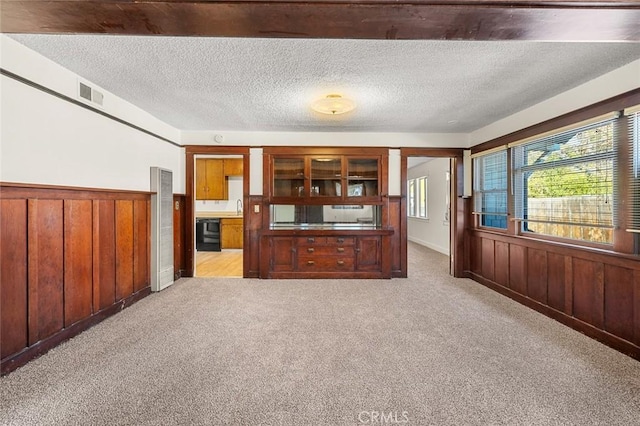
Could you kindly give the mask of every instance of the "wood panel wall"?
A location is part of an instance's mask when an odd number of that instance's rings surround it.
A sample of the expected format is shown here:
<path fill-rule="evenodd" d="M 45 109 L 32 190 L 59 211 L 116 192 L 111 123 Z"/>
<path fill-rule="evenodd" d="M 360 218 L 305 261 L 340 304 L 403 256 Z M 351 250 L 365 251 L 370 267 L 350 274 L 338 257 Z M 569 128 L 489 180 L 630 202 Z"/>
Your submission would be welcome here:
<path fill-rule="evenodd" d="M 480 230 L 469 230 L 470 275 L 473 279 L 530 307 L 635 358 L 640 360 L 640 263 L 635 257 L 593 250 L 557 243 L 551 243 L 524 237 L 516 237 Z"/>
<path fill-rule="evenodd" d="M 186 199 L 185 195 L 174 195 L 173 221 L 174 241 L 174 277 L 176 280 L 186 275 L 185 237 L 186 217 Z"/>
<path fill-rule="evenodd" d="M 260 275 L 260 238 L 263 228 L 263 224 L 268 216 L 266 210 L 270 207 L 263 196 L 246 196 L 244 201 L 245 209 L 244 239 L 243 262 L 244 276 L 250 278 L 258 278 Z M 258 206 L 259 211 L 255 212 L 255 206 Z"/>
<path fill-rule="evenodd" d="M 150 194 L 143 193 L 13 185 L 0 185 L 0 299 L 0 354 L 2 375 L 12 370 L 142 297 L 150 292 L 149 262 L 150 244 Z"/>
<path fill-rule="evenodd" d="M 394 229 L 394 234 L 389 237 L 391 247 L 390 252 L 392 257 L 391 262 L 391 269 L 392 277 L 397 278 L 407 278 L 407 269 L 402 267 L 406 264 L 406 258 L 403 262 L 402 255 L 406 256 L 406 250 L 401 250 L 403 243 L 406 247 L 406 229 L 403 230 L 402 214 L 406 213 L 402 211 L 403 205 L 401 196 L 389 196 L 388 213 L 388 228 Z"/>

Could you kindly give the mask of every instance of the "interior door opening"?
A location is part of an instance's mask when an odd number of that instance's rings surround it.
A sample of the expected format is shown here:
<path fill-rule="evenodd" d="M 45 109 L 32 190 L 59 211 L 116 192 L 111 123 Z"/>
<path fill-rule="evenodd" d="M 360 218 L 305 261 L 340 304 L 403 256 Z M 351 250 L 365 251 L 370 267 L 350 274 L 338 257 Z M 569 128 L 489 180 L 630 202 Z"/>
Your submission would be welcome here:
<path fill-rule="evenodd" d="M 414 243 L 440 253 L 449 258 L 449 273 L 452 274 L 452 237 L 451 226 L 452 174 L 452 162 L 450 157 L 440 157 L 412 156 L 407 158 L 406 190 L 407 234 L 407 244 Z M 408 274 L 412 274 L 408 265 Z"/>
<path fill-rule="evenodd" d="M 244 181 L 243 158 L 238 155 L 195 155 L 194 160 L 194 212 L 195 277 L 243 277 L 244 225 Z"/>

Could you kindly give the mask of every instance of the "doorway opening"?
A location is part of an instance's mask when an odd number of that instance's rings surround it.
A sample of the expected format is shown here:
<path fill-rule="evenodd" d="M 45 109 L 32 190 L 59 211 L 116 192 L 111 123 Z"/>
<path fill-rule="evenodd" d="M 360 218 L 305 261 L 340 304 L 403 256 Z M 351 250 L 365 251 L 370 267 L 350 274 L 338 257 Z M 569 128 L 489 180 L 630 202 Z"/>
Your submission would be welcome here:
<path fill-rule="evenodd" d="M 193 213 L 195 253 L 194 260 L 194 277 L 243 277 L 244 236 L 244 208 L 245 178 L 242 155 L 222 155 L 198 154 L 194 156 L 193 203 Z"/>
<path fill-rule="evenodd" d="M 405 183 L 407 206 L 406 210 L 407 222 L 407 239 L 409 246 L 413 243 L 451 258 L 451 201 L 452 197 L 451 174 L 452 158 L 444 157 L 412 156 L 407 158 L 407 170 Z M 449 260 L 447 270 L 451 273 Z M 408 275 L 412 272 L 408 269 Z"/>

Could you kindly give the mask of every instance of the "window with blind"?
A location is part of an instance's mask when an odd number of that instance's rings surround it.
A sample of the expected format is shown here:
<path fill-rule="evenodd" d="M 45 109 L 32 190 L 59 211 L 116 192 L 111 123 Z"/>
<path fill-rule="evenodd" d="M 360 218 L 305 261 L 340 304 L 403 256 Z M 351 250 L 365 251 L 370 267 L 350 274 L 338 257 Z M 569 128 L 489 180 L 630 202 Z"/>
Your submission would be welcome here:
<path fill-rule="evenodd" d="M 428 219 L 427 201 L 427 176 L 416 178 L 408 181 L 408 197 L 409 201 L 408 216 Z"/>
<path fill-rule="evenodd" d="M 512 157 L 514 208 L 515 217 L 521 220 L 522 231 L 551 236 L 612 245 L 616 203 L 615 178 L 616 138 L 613 118 L 548 135 L 512 147 Z"/>
<path fill-rule="evenodd" d="M 640 105 L 624 110 L 628 120 L 628 138 L 630 145 L 628 152 L 632 153 L 632 161 L 629 162 L 630 168 L 630 180 L 631 200 L 629 212 L 629 227 L 628 231 L 638 233 L 640 233 Z"/>
<path fill-rule="evenodd" d="M 481 226 L 505 229 L 507 228 L 507 151 L 505 149 L 500 151 L 478 156 L 473 159 L 474 179 L 473 183 L 474 213 L 479 215 L 479 223 Z"/>

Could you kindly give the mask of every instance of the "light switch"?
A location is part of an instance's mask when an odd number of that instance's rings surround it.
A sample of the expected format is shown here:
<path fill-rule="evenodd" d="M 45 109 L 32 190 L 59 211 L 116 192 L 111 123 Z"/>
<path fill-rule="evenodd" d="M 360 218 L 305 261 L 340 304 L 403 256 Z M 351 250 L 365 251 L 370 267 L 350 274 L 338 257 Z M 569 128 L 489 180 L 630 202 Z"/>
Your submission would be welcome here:
<path fill-rule="evenodd" d="M 255 204 L 254 207 L 254 211 L 255 213 L 259 213 L 260 211 L 260 206 L 259 204 Z"/>

